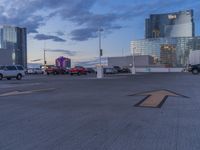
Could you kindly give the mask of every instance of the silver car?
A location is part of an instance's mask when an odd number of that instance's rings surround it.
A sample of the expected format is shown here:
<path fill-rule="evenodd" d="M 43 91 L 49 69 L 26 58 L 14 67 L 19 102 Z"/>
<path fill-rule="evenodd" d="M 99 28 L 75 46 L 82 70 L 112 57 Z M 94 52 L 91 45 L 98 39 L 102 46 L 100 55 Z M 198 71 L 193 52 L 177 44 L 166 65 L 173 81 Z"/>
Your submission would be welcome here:
<path fill-rule="evenodd" d="M 15 79 L 19 80 L 23 79 L 21 78 L 25 76 L 25 72 L 24 68 L 20 65 L 8 65 L 4 66 L 0 66 L 0 80 L 4 79 L 2 78 L 7 78 L 7 80 L 11 80 L 13 78 L 17 78 Z"/>

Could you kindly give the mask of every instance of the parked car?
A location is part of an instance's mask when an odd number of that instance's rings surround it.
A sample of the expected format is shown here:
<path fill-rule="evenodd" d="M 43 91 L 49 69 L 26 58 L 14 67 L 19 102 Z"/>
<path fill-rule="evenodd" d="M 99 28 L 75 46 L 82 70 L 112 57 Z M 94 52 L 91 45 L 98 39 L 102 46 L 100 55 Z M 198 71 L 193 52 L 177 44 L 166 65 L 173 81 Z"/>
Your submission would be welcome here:
<path fill-rule="evenodd" d="M 48 66 L 45 71 L 47 74 L 48 75 L 53 74 L 54 75 L 61 74 L 65 74 L 66 72 L 67 71 L 63 68 L 61 68 L 54 66 Z"/>
<path fill-rule="evenodd" d="M 34 74 L 43 74 L 45 72 L 40 68 L 34 68 Z"/>
<path fill-rule="evenodd" d="M 92 68 L 87 68 L 87 72 L 90 73 L 95 73 L 95 70 Z"/>
<path fill-rule="evenodd" d="M 197 65 L 189 65 L 188 67 L 188 71 L 193 73 L 194 74 L 199 74 L 200 72 L 200 64 L 195 64 Z"/>
<path fill-rule="evenodd" d="M 28 68 L 27 73 L 30 74 L 43 74 L 45 72 L 40 68 Z"/>
<path fill-rule="evenodd" d="M 105 74 L 116 74 L 117 72 L 117 70 L 113 68 L 103 68 L 104 75 Z"/>
<path fill-rule="evenodd" d="M 17 80 L 21 80 L 23 76 L 24 78 L 25 74 L 25 71 L 23 67 L 19 65 L 7 65 L 9 66 L 5 65 L 7 66 L 0 66 L 0 80 L 4 79 L 2 78 L 7 78 L 7 80 L 11 80 L 12 78 L 16 78 Z"/>
<path fill-rule="evenodd" d="M 128 68 L 122 68 L 120 72 L 121 73 L 131 73 L 131 70 Z"/>
<path fill-rule="evenodd" d="M 116 73 L 121 73 L 121 68 L 118 66 L 113 66 L 113 68 L 118 72 Z"/>
<path fill-rule="evenodd" d="M 70 71 L 69 71 L 71 75 L 77 74 L 78 75 L 86 75 L 87 73 L 87 69 L 81 66 L 75 66 L 75 67 L 70 69 Z"/>

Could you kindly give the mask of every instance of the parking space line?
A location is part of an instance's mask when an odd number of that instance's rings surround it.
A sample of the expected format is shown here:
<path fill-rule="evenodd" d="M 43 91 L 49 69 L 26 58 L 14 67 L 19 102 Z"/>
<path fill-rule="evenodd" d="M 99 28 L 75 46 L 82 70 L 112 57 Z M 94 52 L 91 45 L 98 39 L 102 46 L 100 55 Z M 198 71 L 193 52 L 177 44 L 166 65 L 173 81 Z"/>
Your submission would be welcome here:
<path fill-rule="evenodd" d="M 36 90 L 22 91 L 14 91 L 1 94 L 0 93 L 0 97 L 11 96 L 22 95 L 26 94 L 30 94 L 38 92 L 43 92 L 55 90 L 55 88 L 49 88 L 45 89 L 40 89 Z"/>

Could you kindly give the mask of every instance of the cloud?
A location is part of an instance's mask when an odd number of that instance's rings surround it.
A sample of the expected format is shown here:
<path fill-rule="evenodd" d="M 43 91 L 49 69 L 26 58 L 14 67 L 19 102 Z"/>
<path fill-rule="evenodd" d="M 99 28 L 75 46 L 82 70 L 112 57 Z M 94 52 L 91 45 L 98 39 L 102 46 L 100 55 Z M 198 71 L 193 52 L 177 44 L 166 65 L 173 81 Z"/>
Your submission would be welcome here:
<path fill-rule="evenodd" d="M 61 31 L 57 31 L 56 34 L 59 36 L 64 36 L 65 34 L 65 33 Z"/>
<path fill-rule="evenodd" d="M 75 51 L 68 50 L 60 49 L 49 49 L 45 51 L 54 52 L 59 52 L 63 54 L 65 54 L 70 56 L 74 56 L 78 53 Z"/>
<path fill-rule="evenodd" d="M 57 36 L 48 35 L 42 34 L 39 34 L 35 35 L 34 39 L 41 40 L 52 40 L 56 42 L 66 42 L 66 40 L 61 38 Z"/>
<path fill-rule="evenodd" d="M 71 32 L 72 38 L 70 39 L 77 41 L 85 41 L 89 39 L 90 38 L 95 38 L 97 37 L 97 33 L 98 29 L 96 28 L 85 28 L 81 29 L 74 30 Z"/>
<path fill-rule="evenodd" d="M 123 22 L 128 21 L 133 21 L 142 16 L 143 18 L 152 13 L 158 13 L 170 11 L 177 11 L 177 6 L 181 9 L 188 9 L 195 8 L 198 12 L 198 8 L 200 1 L 182 0 L 166 0 L 168 1 L 156 0 L 148 1 L 146 0 L 142 1 L 134 0 L 129 3 L 123 3 L 123 1 L 118 4 L 114 2 L 109 5 L 110 6 L 106 5 L 107 1 L 105 0 L 104 1 L 106 7 L 109 7 L 107 12 L 102 12 L 100 13 L 92 9 L 101 3 L 97 0 L 57 0 L 55 3 L 55 0 L 1 0 L 0 5 L 0 22 L 4 24 L 9 24 L 18 26 L 27 27 L 28 33 L 38 33 L 40 27 L 45 25 L 48 21 L 54 17 L 59 17 L 63 20 L 70 21 L 74 24 L 74 29 L 70 33 L 72 40 L 79 41 L 84 41 L 93 38 L 97 37 L 95 31 L 100 27 L 104 29 L 107 34 L 111 33 L 116 30 L 124 28 Z M 62 36 L 65 34 L 61 31 L 57 32 L 57 36 Z M 63 40 L 55 37 L 55 40 L 62 41 Z"/>

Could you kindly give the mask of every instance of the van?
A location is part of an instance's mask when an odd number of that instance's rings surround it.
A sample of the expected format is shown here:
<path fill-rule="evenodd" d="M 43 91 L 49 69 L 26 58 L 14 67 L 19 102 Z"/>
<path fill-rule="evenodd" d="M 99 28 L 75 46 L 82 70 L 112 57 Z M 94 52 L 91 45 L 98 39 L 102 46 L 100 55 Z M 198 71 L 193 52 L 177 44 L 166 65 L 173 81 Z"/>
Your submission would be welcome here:
<path fill-rule="evenodd" d="M 3 66 L 0 66 L 0 80 L 2 80 L 4 78 L 8 79 L 6 80 L 11 80 L 12 78 L 16 78 L 17 80 L 21 80 L 23 76 L 24 77 L 25 76 L 25 72 L 24 68 L 20 65 L 7 65 Z"/>

